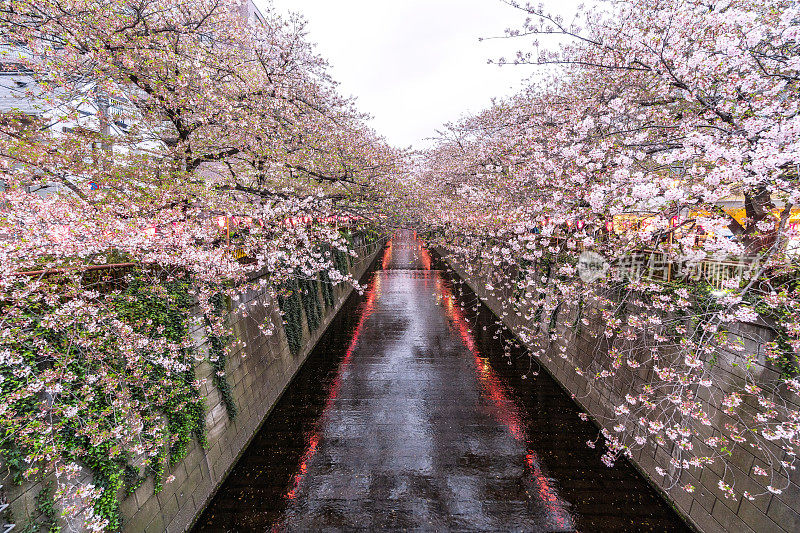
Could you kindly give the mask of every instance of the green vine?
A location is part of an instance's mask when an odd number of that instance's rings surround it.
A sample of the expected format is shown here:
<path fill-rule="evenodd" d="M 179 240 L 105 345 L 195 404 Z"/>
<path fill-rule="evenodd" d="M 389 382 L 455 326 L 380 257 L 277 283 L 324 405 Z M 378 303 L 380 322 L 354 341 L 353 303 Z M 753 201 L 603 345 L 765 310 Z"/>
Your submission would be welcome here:
<path fill-rule="evenodd" d="M 302 312 L 302 306 L 299 286 L 296 279 L 291 279 L 283 284 L 278 294 L 278 302 L 284 318 L 283 323 L 290 351 L 294 356 L 299 353 L 302 346 L 303 329 Z"/>
<path fill-rule="evenodd" d="M 43 518 L 42 526 L 50 533 L 57 533 L 61 531 L 61 527 L 57 524 L 58 513 L 55 506 L 53 482 L 47 482 L 43 487 L 37 496 L 36 500 L 37 504 L 36 508 Z"/>
<path fill-rule="evenodd" d="M 128 424 L 131 416 L 142 425 L 141 438 L 153 445 L 166 437 L 171 445 L 147 461 L 145 475 L 154 475 L 156 491 L 160 489 L 167 458 L 172 465 L 184 457 L 193 438 L 206 446 L 203 402 L 195 379 L 193 357 L 185 342 L 188 337 L 188 321 L 193 301 L 190 295 L 191 278 L 183 273 L 172 277 L 143 267 L 128 273 L 121 288 L 98 295 L 92 303 L 109 312 L 108 331 L 95 327 L 76 331 L 62 329 L 60 324 L 38 319 L 50 314 L 54 308 L 41 298 L 18 302 L 10 322 L 18 325 L 18 334 L 1 346 L 23 357 L 36 377 L 54 372 L 70 375 L 70 380 L 63 380 L 63 390 L 51 399 L 62 412 L 74 410 L 74 415 L 61 417 L 48 435 L 29 432 L 23 436 L 16 422 L 37 425 L 42 401 L 39 396 L 29 395 L 7 403 L 7 412 L 0 423 L 0 450 L 15 482 L 42 480 L 48 473 L 41 464 L 31 464 L 21 458 L 33 455 L 42 455 L 55 446 L 63 458 L 89 469 L 100 494 L 94 501 L 94 513 L 106 521 L 110 532 L 122 528 L 118 494 L 132 492 L 144 478 L 129 463 L 133 458 L 132 453 L 120 444 L 114 428 Z M 0 368 L 0 397 L 6 398 L 25 389 L 26 380 Z M 165 352 L 138 350 L 122 343 L 125 329 L 154 340 L 154 346 L 165 346 Z M 128 397 L 137 406 L 135 412 L 126 415 L 117 408 L 115 401 L 120 395 Z M 39 498 L 45 516 L 51 511 L 45 491 Z M 172 361 L 180 370 L 170 370 L 158 361 Z M 64 280 L 56 279 L 53 283 L 66 284 Z"/>
<path fill-rule="evenodd" d="M 557 322 L 559 313 L 561 308 L 561 303 L 560 301 L 553 311 L 551 315 L 548 327 L 548 339 L 551 343 L 552 335 L 557 326 Z"/>
<path fill-rule="evenodd" d="M 756 301 L 753 309 L 761 316 L 770 321 L 776 338 L 765 345 L 767 357 L 779 368 L 782 378 L 791 379 L 797 376 L 800 370 L 796 354 L 791 344 L 791 338 L 789 331 L 785 325 L 791 321 L 791 310 L 786 306 L 771 306 L 762 301 Z"/>
<path fill-rule="evenodd" d="M 348 262 L 346 253 L 338 249 L 334 249 L 333 253 L 334 265 L 337 270 L 343 275 L 346 275 L 349 270 Z"/>
<path fill-rule="evenodd" d="M 132 495 L 135 491 L 147 478 L 141 475 L 138 469 L 126 462 L 124 466 L 123 485 L 126 496 Z"/>
<path fill-rule="evenodd" d="M 181 344 L 188 336 L 188 320 L 193 301 L 190 295 L 192 287 L 191 279 L 187 276 L 164 281 L 153 287 L 151 278 L 136 273 L 130 281 L 126 290 L 116 302 L 117 313 L 138 330 L 154 339 L 161 337 L 172 343 Z M 172 441 L 169 451 L 170 464 L 175 464 L 187 454 L 189 444 L 194 436 L 204 447 L 206 443 L 205 432 L 204 407 L 197 388 L 194 384 L 195 376 L 191 353 L 186 349 L 181 349 L 181 359 L 187 363 L 185 371 L 171 376 L 161 367 L 150 366 L 150 382 L 160 379 L 172 381 L 174 388 L 169 396 L 161 399 L 161 414 L 165 416 Z"/>
<path fill-rule="evenodd" d="M 227 379 L 227 375 L 225 371 L 227 356 L 225 348 L 230 341 L 229 336 L 218 337 L 209 332 L 208 338 L 209 346 L 208 358 L 213 370 L 213 382 L 220 394 L 230 420 L 234 420 L 238 413 L 231 387 Z M 210 299 L 215 315 L 219 320 L 227 312 L 227 308 L 224 304 L 224 295 L 221 293 L 217 293 Z M 210 331 L 211 322 L 210 318 L 206 315 L 205 320 L 208 330 Z"/>
<path fill-rule="evenodd" d="M 344 269 L 339 269 L 342 274 L 346 274 L 349 270 L 353 263 L 353 257 L 349 254 L 342 252 L 342 256 L 344 257 Z M 347 244 L 348 249 L 354 249 L 354 237 L 351 231 L 347 230 L 340 231 Z"/>
<path fill-rule="evenodd" d="M 165 460 L 167 455 L 165 446 L 154 456 L 148 460 L 147 467 L 150 473 L 152 473 L 154 480 L 154 492 L 157 493 L 163 489 L 163 480 L 166 467 L 166 462 Z"/>
<path fill-rule="evenodd" d="M 35 499 L 36 504 L 35 509 L 35 519 L 28 522 L 26 526 L 20 530 L 20 533 L 38 533 L 45 530 L 49 533 L 60 533 L 62 529 L 58 524 L 58 513 L 55 506 L 53 482 L 51 481 L 43 484 Z"/>
<path fill-rule="evenodd" d="M 25 465 L 22 454 L 18 447 L 14 446 L 12 435 L 6 434 L 2 438 L 0 449 L 4 462 L 10 473 L 12 482 L 16 485 L 21 485 L 24 481 L 23 473 L 25 469 Z"/>
<path fill-rule="evenodd" d="M 335 303 L 334 288 L 328 272 L 326 271 L 322 271 L 319 276 L 323 301 L 325 305 L 326 309 L 334 308 Z"/>
<path fill-rule="evenodd" d="M 582 329 L 582 324 L 583 312 L 584 304 L 583 295 L 580 295 L 577 305 L 576 315 L 576 319 L 572 325 L 574 333 L 574 337 L 577 338 L 580 336 Z"/>
<path fill-rule="evenodd" d="M 309 279 L 301 278 L 299 284 L 303 307 L 305 314 L 309 332 L 314 332 L 320 325 L 322 318 L 322 307 L 320 303 L 319 294 L 318 283 L 316 279 Z"/>
<path fill-rule="evenodd" d="M 697 343 L 705 332 L 705 328 L 716 314 L 724 309 L 718 302 L 716 297 L 712 294 L 713 288 L 710 284 L 702 282 L 691 283 L 673 282 L 671 285 L 676 288 L 684 287 L 689 291 L 692 304 L 691 314 L 684 312 L 679 313 L 679 316 L 685 316 L 689 318 L 692 328 L 690 333 L 692 341 Z M 714 366 L 717 362 L 719 353 L 715 349 L 708 361 L 710 366 Z M 680 338 L 677 333 L 675 337 Z"/>
<path fill-rule="evenodd" d="M 532 262 L 525 259 L 521 259 L 518 261 L 517 274 L 515 278 L 513 299 L 516 304 L 521 303 L 527 290 L 523 285 L 523 283 L 526 279 L 529 271 L 532 267 Z"/>

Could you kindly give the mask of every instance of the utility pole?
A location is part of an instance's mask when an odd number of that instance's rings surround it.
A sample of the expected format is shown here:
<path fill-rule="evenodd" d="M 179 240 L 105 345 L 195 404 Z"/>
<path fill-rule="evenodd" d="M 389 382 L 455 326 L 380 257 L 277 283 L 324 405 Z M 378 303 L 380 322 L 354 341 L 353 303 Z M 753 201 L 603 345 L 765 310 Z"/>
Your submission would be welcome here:
<path fill-rule="evenodd" d="M 104 152 L 110 153 L 112 148 L 110 140 L 110 123 L 111 123 L 109 98 L 99 90 L 96 90 L 96 102 L 98 110 L 99 132 L 101 139 L 101 147 Z"/>

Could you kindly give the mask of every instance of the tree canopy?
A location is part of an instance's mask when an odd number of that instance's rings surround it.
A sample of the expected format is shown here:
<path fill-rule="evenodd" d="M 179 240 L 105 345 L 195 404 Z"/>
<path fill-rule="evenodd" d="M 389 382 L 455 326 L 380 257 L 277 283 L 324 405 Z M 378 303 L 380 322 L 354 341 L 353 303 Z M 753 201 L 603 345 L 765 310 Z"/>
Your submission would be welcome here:
<path fill-rule="evenodd" d="M 503 283 L 488 287 L 525 326 L 518 334 L 535 360 L 548 352 L 565 357 L 567 338 L 553 338 L 546 326 L 565 308 L 576 314 L 574 329 L 600 323 L 591 356 L 575 364 L 575 372 L 616 392 L 614 413 L 601 422 L 606 464 L 647 445 L 672 446 L 670 483 L 694 491 L 681 472 L 723 464 L 742 446 L 758 456 L 765 494 L 783 491 L 800 445 L 800 287 L 800 109 L 800 6 L 792 0 L 617 0 L 599 3 L 568 22 L 531 4 L 506 1 L 520 11 L 522 23 L 504 36 L 521 50 L 504 64 L 541 64 L 542 74 L 516 95 L 445 127 L 434 148 L 411 154 L 392 148 L 370 126 L 353 101 L 340 95 L 324 60 L 309 42 L 302 18 L 258 11 L 243 0 L 0 0 L 0 75 L 16 102 L 0 114 L 0 293 L 0 449 L 26 478 L 55 472 L 63 508 L 95 530 L 119 528 L 111 500 L 120 485 L 117 467 L 133 455 L 149 457 L 155 471 L 193 437 L 202 408 L 194 378 L 186 294 L 199 301 L 207 336 L 220 345 L 225 337 L 223 297 L 250 287 L 288 298 L 278 287 L 319 277 L 335 283 L 348 279 L 342 252 L 354 253 L 341 226 L 357 221 L 386 234 L 398 225 L 412 226 L 452 257 L 505 271 Z M 134 268 L 123 284 L 109 288 L 86 273 L 109 263 Z M 115 474 L 96 484 L 75 482 L 85 466 L 99 465 Z M 728 497 L 759 497 L 723 477 L 718 488 Z M 755 352 L 744 331 L 750 325 L 772 333 Z M 562 47 L 541 46 L 536 39 L 561 35 Z M 599 265 L 600 275 L 586 275 L 587 261 Z"/>
<path fill-rule="evenodd" d="M 408 207 L 441 245 L 469 263 L 483 262 L 520 275 L 491 290 L 527 323 L 521 339 L 535 346 L 534 358 L 551 348 L 540 323 L 565 308 L 594 307 L 603 325 L 592 355 L 574 371 L 617 392 L 614 415 L 603 423 L 609 466 L 619 456 L 650 444 L 676 444 L 670 476 L 676 484 L 685 470 L 726 462 L 736 446 L 747 447 L 774 470 L 763 470 L 769 491 L 780 492 L 794 466 L 799 426 L 797 364 L 800 347 L 800 308 L 797 255 L 800 190 L 798 179 L 798 39 L 800 12 L 795 2 L 622 0 L 581 12 L 571 24 L 535 5 L 509 2 L 526 16 L 520 28 L 509 29 L 506 38 L 527 43 L 509 64 L 538 64 L 548 69 L 524 92 L 447 127 L 410 182 Z M 740 326 L 750 322 L 774 331 L 765 353 L 753 353 Z M 579 275 L 584 256 L 611 269 L 603 278 Z M 540 47 L 535 38 L 557 33 L 567 42 L 559 48 Z M 734 354 L 731 372 L 721 372 L 720 353 Z M 726 481 L 719 487 L 729 498 L 743 494 Z M 704 274 L 713 265 L 727 270 L 713 279 Z M 648 368 L 645 383 L 630 377 Z M 566 352 L 566 338 L 557 349 Z"/>

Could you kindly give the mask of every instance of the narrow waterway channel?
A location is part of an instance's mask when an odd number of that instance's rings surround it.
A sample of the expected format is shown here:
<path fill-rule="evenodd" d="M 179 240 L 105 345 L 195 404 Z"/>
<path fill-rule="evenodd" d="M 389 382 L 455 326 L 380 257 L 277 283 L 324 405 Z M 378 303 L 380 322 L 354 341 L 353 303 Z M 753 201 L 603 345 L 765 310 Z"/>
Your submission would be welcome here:
<path fill-rule="evenodd" d="M 600 462 L 601 451 L 588 448 L 585 442 L 596 437 L 596 429 L 579 419 L 576 405 L 543 370 L 534 376 L 522 350 L 505 354 L 494 316 L 477 302 L 473 293 L 432 259 L 411 232 L 399 232 L 388 245 L 382 261 L 364 279 L 366 293 L 350 298 L 199 520 L 194 531 L 350 531 L 354 530 L 495 531 L 688 531 L 684 523 L 632 467 L 623 461 L 609 469 Z"/>

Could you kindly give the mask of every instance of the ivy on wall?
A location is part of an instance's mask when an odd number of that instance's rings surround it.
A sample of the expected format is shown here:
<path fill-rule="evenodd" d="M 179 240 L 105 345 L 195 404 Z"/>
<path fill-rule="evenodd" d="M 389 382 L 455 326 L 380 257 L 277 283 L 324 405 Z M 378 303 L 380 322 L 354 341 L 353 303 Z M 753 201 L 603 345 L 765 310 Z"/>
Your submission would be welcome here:
<path fill-rule="evenodd" d="M 320 298 L 320 287 L 317 279 L 293 278 L 283 284 L 278 293 L 278 303 L 283 315 L 284 328 L 291 353 L 296 356 L 302 347 L 303 333 L 303 314 L 310 333 L 315 331 L 321 323 L 323 310 Z M 330 291 L 330 305 L 333 306 L 332 285 Z"/>
<path fill-rule="evenodd" d="M 322 307 L 320 301 L 318 283 L 316 279 L 309 279 L 301 278 L 298 283 L 300 288 L 302 301 L 309 332 L 314 332 L 320 325 L 322 318 Z"/>
<path fill-rule="evenodd" d="M 750 300 L 754 305 L 755 310 L 769 325 L 775 335 L 774 339 L 765 345 L 765 356 L 777 366 L 783 378 L 792 379 L 800 374 L 800 363 L 797 352 L 792 345 L 792 336 L 786 326 L 792 314 L 798 312 L 786 304 L 791 300 L 787 297 L 790 291 L 796 291 L 800 282 L 794 281 L 790 286 L 774 296 L 773 302 L 768 302 L 754 298 Z"/>
<path fill-rule="evenodd" d="M 0 348 L 21 357 L 29 369 L 28 376 L 13 372 L 0 365 L 0 392 L 4 413 L 0 420 L 0 450 L 16 482 L 44 480 L 52 473 L 51 457 L 58 456 L 60 464 L 71 463 L 89 470 L 100 496 L 94 500 L 94 514 L 107 521 L 107 530 L 117 530 L 122 526 L 118 495 L 131 479 L 132 440 L 134 434 L 142 450 L 162 450 L 146 460 L 145 475 L 153 474 L 159 487 L 167 455 L 173 464 L 183 457 L 193 436 L 205 443 L 203 405 L 194 375 L 193 357 L 186 345 L 188 316 L 192 302 L 189 292 L 190 279 L 187 275 L 166 276 L 145 268 L 128 273 L 123 288 L 76 303 L 71 316 L 64 316 L 61 322 L 39 320 L 53 311 L 51 305 L 34 291 L 6 311 L 6 319 L 17 328 L 15 336 L 2 340 Z M 70 286 L 79 286 L 82 280 L 57 278 L 45 282 L 60 284 L 69 295 Z M 137 338 L 150 338 L 155 349 L 141 349 Z M 100 313 L 107 317 L 99 329 L 94 319 Z M 122 399 L 134 409 L 121 410 Z M 38 430 L 49 423 L 53 429 L 47 432 Z"/>
<path fill-rule="evenodd" d="M 548 334 L 547 332 L 549 342 L 552 343 L 555 334 L 557 329 L 558 316 L 563 302 L 559 302 L 552 312 L 550 318 L 548 326 Z"/>
<path fill-rule="evenodd" d="M 160 338 L 173 345 L 179 345 L 188 338 L 188 321 L 191 308 L 194 302 L 190 294 L 194 284 L 188 275 L 154 284 L 152 277 L 134 274 L 126 289 L 116 302 L 117 312 L 140 333 L 145 334 L 154 339 Z M 193 437 L 197 437 L 201 444 L 205 444 L 204 421 L 204 406 L 195 382 L 193 351 L 181 347 L 176 352 L 185 368 L 182 372 L 171 372 L 157 365 L 149 365 L 147 382 L 150 387 L 142 387 L 143 400 L 148 400 L 148 404 L 157 406 L 161 415 L 166 417 L 172 443 L 169 447 L 170 462 L 174 464 L 184 456 Z M 152 390 L 157 379 L 171 384 L 167 397 L 155 397 Z M 163 355 L 176 355 L 172 352 Z"/>
<path fill-rule="evenodd" d="M 674 343 L 679 344 L 683 334 L 676 329 L 684 326 L 689 331 L 692 339 L 696 341 L 704 334 L 712 319 L 725 308 L 720 305 L 718 297 L 714 294 L 715 288 L 704 280 L 688 280 L 678 279 L 669 281 L 652 281 L 662 287 L 662 294 L 675 296 L 676 291 L 685 290 L 689 295 L 690 307 L 674 312 L 677 320 L 673 320 L 669 333 Z M 792 338 L 789 331 L 782 325 L 788 323 L 788 317 L 794 311 L 785 305 L 769 303 L 751 293 L 745 300 L 751 304 L 758 315 L 773 332 L 776 337 L 764 345 L 766 358 L 776 366 L 784 379 L 792 379 L 800 374 L 800 362 L 791 344 Z M 630 281 L 627 277 L 618 281 L 609 291 L 609 295 L 614 304 L 614 318 L 624 318 L 628 309 L 631 296 Z M 545 256 L 540 259 L 538 267 L 539 275 L 549 279 L 552 265 L 558 264 L 560 256 Z M 577 316 L 571 327 L 576 337 L 581 333 L 585 302 L 581 296 L 577 303 Z M 723 345 L 732 332 L 727 328 L 721 328 L 711 337 Z M 707 361 L 710 366 L 717 364 L 718 352 L 712 352 Z M 647 294 L 636 291 L 637 299 L 651 303 Z M 778 302 L 787 301 L 786 294 L 780 293 L 771 298 Z M 532 321 L 537 322 L 541 319 L 541 304 L 536 310 Z M 555 324 L 552 315 L 549 331 L 552 331 Z M 796 290 L 793 285 L 787 291 Z M 557 308 L 553 316 L 557 315 Z"/>
<path fill-rule="evenodd" d="M 296 279 L 291 279 L 283 283 L 278 293 L 278 303 L 283 316 L 284 327 L 290 351 L 294 356 L 299 353 L 302 346 L 303 329 L 302 310 L 302 306 L 299 286 Z"/>
<path fill-rule="evenodd" d="M 341 250 L 335 249 L 333 252 L 333 258 L 334 266 L 343 276 L 349 271 L 349 267 L 347 258 L 347 254 Z"/>
<path fill-rule="evenodd" d="M 580 295 L 577 303 L 576 316 L 575 320 L 571 326 L 573 330 L 575 338 L 579 337 L 581 333 L 582 329 L 583 315 L 584 302 L 583 295 Z"/>
<path fill-rule="evenodd" d="M 355 246 L 354 237 L 350 230 L 341 230 L 341 235 L 346 242 L 348 248 L 352 250 Z M 344 260 L 344 269 L 337 267 L 342 274 L 344 274 L 349 271 L 350 265 L 351 267 L 353 263 L 353 259 L 350 255 L 343 252 L 340 252 Z"/>
<path fill-rule="evenodd" d="M 514 288 L 513 299 L 517 307 L 524 299 L 525 293 L 527 292 L 527 288 L 524 284 L 526 280 L 528 273 L 531 270 L 533 262 L 525 259 L 520 259 L 517 265 L 517 273 L 514 282 Z"/>
<path fill-rule="evenodd" d="M 184 369 L 176 372 L 157 364 L 145 363 L 142 368 L 133 370 L 142 381 L 142 386 L 131 392 L 143 407 L 146 415 L 145 428 L 155 432 L 158 418 L 165 421 L 170 443 L 160 448 L 158 453 L 147 460 L 145 471 L 132 484 L 130 471 L 124 458 L 117 457 L 98 447 L 87 463 L 93 470 L 95 483 L 108 488 L 99 503 L 106 507 L 99 510 L 103 516 L 112 517 L 111 525 L 121 522 L 116 494 L 127 483 L 126 492 L 130 492 L 149 475 L 153 475 L 156 492 L 161 491 L 167 458 L 172 466 L 184 457 L 193 438 L 197 438 L 202 447 L 206 445 L 203 402 L 195 378 L 193 353 L 189 349 L 182 348 L 159 354 L 149 354 L 148 359 L 155 360 L 159 357 L 178 357 Z M 193 284 L 191 277 L 185 274 L 166 280 L 161 280 L 142 270 L 132 274 L 124 291 L 112 301 L 119 316 L 137 332 L 155 340 L 159 339 L 174 346 L 182 344 L 188 337 L 188 321 L 193 300 L 190 294 Z"/>
<path fill-rule="evenodd" d="M 231 340 L 229 336 L 220 336 L 209 332 L 208 339 L 208 357 L 213 370 L 213 381 L 220 394 L 228 415 L 231 420 L 235 419 L 238 413 L 231 387 L 227 379 L 226 370 L 226 366 L 227 354 L 225 348 Z M 210 300 L 216 320 L 221 320 L 228 310 L 225 296 L 221 293 L 216 293 Z M 211 330 L 212 322 L 211 317 L 205 316 L 204 319 L 208 330 Z"/>
<path fill-rule="evenodd" d="M 324 304 L 327 309 L 333 308 L 335 304 L 334 288 L 328 272 L 324 271 L 320 273 L 319 277 L 322 295 Z"/>
<path fill-rule="evenodd" d="M 90 471 L 99 496 L 94 500 L 93 513 L 107 522 L 106 530 L 114 531 L 122 528 L 119 495 L 130 494 L 152 475 L 156 492 L 161 490 L 167 464 L 174 465 L 184 457 L 193 438 L 206 447 L 204 406 L 195 374 L 195 359 L 189 336 L 189 324 L 196 282 L 185 271 L 171 274 L 147 267 L 134 269 L 116 281 L 116 288 L 99 291 L 93 299 L 76 304 L 74 315 L 59 323 L 38 320 L 52 311 L 46 300 L 31 292 L 29 298 L 6 310 L 7 319 L 17 327 L 17 334 L 0 342 L 0 349 L 20 355 L 30 368 L 30 376 L 21 376 L 0 365 L 0 398 L 5 409 L 0 421 L 0 452 L 14 482 L 41 481 L 46 484 L 38 499 L 37 510 L 23 530 L 58 530 L 52 492 L 47 482 L 53 471 L 46 459 L 57 452 L 61 464 L 70 462 Z M 237 412 L 224 372 L 226 337 L 209 336 L 209 359 L 215 371 L 214 380 L 232 419 Z M 211 301 L 216 321 L 228 312 L 221 293 Z M 51 279 L 44 282 L 61 284 L 68 294 L 70 285 L 80 286 L 87 279 Z M 44 396 L 31 386 L 31 380 L 52 383 Z M 37 431 L 47 412 L 54 430 L 47 432 Z M 107 317 L 101 328 L 91 321 L 101 314 Z M 121 410 L 121 398 L 135 409 Z"/>
<path fill-rule="evenodd" d="M 322 271 L 317 279 L 311 279 L 303 277 L 297 272 L 295 277 L 283 283 L 277 292 L 279 306 L 283 316 L 284 328 L 291 353 L 296 356 L 302 347 L 303 333 L 303 316 L 304 314 L 309 332 L 314 332 L 321 324 L 323 313 L 323 308 L 332 308 L 335 304 L 334 286 L 327 271 Z M 331 254 L 334 267 L 344 276 L 350 271 L 350 264 L 346 253 L 338 249 L 329 247 L 326 251 Z M 348 230 L 343 230 L 342 236 L 352 248 L 354 237 Z M 378 236 L 377 232 L 372 240 L 377 241 Z"/>

